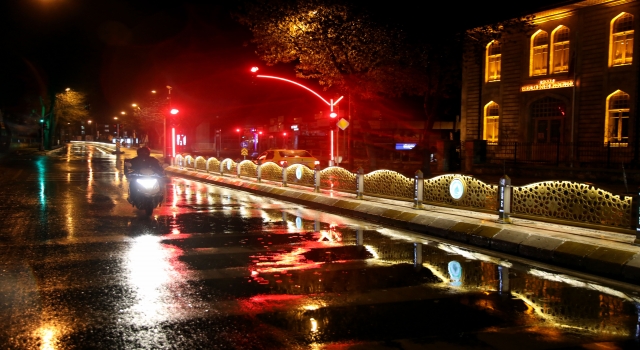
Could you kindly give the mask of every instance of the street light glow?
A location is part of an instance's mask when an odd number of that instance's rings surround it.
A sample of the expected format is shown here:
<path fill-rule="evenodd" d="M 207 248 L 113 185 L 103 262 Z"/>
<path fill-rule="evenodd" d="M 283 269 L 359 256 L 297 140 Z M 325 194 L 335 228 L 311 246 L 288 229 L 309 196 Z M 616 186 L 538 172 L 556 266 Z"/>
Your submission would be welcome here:
<path fill-rule="evenodd" d="M 125 111 L 121 111 L 122 116 L 123 115 L 126 115 L 126 112 Z"/>
<path fill-rule="evenodd" d="M 171 109 L 170 113 L 174 115 L 179 113 L 179 110 L 175 109 Z"/>
<path fill-rule="evenodd" d="M 332 106 L 330 102 L 326 100 L 316 92 L 313 90 L 301 84 L 291 80 L 283 78 L 273 76 L 261 75 L 257 75 L 257 77 L 262 78 L 267 78 L 279 80 L 288 82 L 299 86 L 309 91 L 318 97 L 327 104 L 327 105 Z M 342 97 L 335 102 L 333 104 L 335 105 Z"/>
<path fill-rule="evenodd" d="M 251 72 L 254 73 L 258 71 L 259 69 L 259 68 L 254 66 L 254 67 L 251 68 Z"/>
<path fill-rule="evenodd" d="M 156 90 L 152 90 L 151 93 L 155 94 L 156 92 Z"/>
<path fill-rule="evenodd" d="M 133 102 L 132 107 L 137 107 L 137 105 L 138 104 L 134 103 Z"/>

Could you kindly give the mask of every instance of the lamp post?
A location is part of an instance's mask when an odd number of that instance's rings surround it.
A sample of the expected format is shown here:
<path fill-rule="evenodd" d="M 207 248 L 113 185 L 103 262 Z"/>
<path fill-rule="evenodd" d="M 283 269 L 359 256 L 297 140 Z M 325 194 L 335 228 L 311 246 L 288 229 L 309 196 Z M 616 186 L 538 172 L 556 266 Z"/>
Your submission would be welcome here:
<path fill-rule="evenodd" d="M 119 130 L 119 126 L 118 117 L 116 116 L 115 115 L 113 119 L 116 121 L 116 138 L 119 139 L 119 134 L 120 136 Z"/>
<path fill-rule="evenodd" d="M 274 76 L 262 75 L 254 75 L 259 78 L 263 78 L 274 79 L 287 82 L 298 86 L 307 90 L 315 95 L 328 105 L 330 106 L 330 113 L 333 118 L 334 113 L 334 107 L 342 100 L 344 96 L 339 97 L 337 100 L 330 99 L 330 101 L 328 101 L 321 96 L 316 92 L 309 88 L 301 84 L 291 80 L 279 77 Z M 330 134 L 330 155 L 329 166 L 333 166 L 336 158 L 334 155 L 334 146 L 333 142 L 334 138 L 334 133 L 332 128 Z M 251 72 L 255 74 L 260 69 L 257 67 L 252 67 Z"/>
<path fill-rule="evenodd" d="M 166 137 L 167 139 L 166 121 L 167 117 L 165 113 L 163 113 L 163 159 L 166 164 L 167 162 L 167 146 Z M 176 109 L 176 113 L 173 113 L 173 111 L 171 108 L 171 93 L 172 87 L 167 85 L 166 87 L 168 90 L 168 98 L 167 96 L 170 113 L 174 114 L 176 115 L 177 111 Z M 155 93 L 155 90 L 153 90 L 152 93 Z"/>

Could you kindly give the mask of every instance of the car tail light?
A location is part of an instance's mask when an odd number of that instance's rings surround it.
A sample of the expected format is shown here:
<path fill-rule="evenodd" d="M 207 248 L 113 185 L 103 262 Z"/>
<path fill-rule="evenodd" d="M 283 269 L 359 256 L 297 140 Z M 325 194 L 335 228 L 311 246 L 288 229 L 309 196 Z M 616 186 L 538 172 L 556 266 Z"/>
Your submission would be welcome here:
<path fill-rule="evenodd" d="M 283 166 L 284 166 L 285 162 L 286 161 L 280 161 L 280 165 Z"/>

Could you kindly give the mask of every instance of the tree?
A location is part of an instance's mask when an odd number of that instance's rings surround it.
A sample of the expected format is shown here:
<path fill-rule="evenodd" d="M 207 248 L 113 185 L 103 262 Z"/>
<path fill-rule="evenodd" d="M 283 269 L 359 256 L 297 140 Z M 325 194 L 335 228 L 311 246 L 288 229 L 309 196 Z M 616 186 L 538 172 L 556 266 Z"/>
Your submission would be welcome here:
<path fill-rule="evenodd" d="M 88 118 L 89 114 L 89 110 L 88 106 L 85 102 L 86 98 L 86 94 L 68 89 L 67 91 L 55 94 L 55 106 L 54 108 L 55 124 L 64 123 L 81 122 Z"/>
<path fill-rule="evenodd" d="M 407 45 L 402 31 L 391 26 L 377 23 L 361 9 L 329 0 L 313 0 L 309 1 L 287 0 L 268 1 L 260 0 L 245 4 L 237 16 L 239 22 L 249 27 L 253 34 L 258 56 L 269 65 L 296 62 L 296 76 L 306 79 L 316 79 L 326 89 L 333 87 L 351 93 L 353 97 L 373 98 L 379 94 L 390 96 L 399 96 L 405 94 L 422 95 L 426 88 L 425 82 L 426 78 L 420 55 L 415 55 L 420 50 L 414 50 Z"/>

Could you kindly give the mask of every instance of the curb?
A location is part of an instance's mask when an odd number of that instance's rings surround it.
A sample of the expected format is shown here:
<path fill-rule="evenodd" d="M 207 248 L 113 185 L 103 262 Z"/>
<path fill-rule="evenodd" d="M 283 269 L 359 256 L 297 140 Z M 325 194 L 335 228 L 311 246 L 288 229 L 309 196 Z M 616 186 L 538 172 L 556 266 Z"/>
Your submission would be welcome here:
<path fill-rule="evenodd" d="M 622 249 L 546 236 L 536 232 L 532 229 L 490 222 L 483 220 L 434 212 L 359 200 L 345 197 L 330 197 L 320 194 L 293 188 L 249 181 L 234 177 L 221 176 L 169 166 L 164 169 L 168 174 L 280 199 L 332 213 L 417 232 L 423 234 L 460 242 L 499 252 L 613 279 L 640 284 L 640 247 L 630 245 Z"/>

